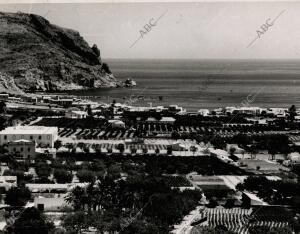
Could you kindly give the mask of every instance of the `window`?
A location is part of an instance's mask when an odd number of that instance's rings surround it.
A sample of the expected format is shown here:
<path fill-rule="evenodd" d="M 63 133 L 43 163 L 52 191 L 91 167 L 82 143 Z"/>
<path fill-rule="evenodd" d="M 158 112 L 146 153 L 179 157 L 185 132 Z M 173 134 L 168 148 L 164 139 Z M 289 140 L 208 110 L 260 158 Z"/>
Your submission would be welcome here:
<path fill-rule="evenodd" d="M 50 135 L 47 135 L 47 139 L 50 140 Z"/>
<path fill-rule="evenodd" d="M 38 138 L 40 141 L 42 137 L 40 134 Z"/>
<path fill-rule="evenodd" d="M 16 148 L 14 146 L 13 151 L 16 152 Z"/>
<path fill-rule="evenodd" d="M 12 138 L 13 138 L 14 141 L 16 138 L 16 136 L 14 134 Z"/>
<path fill-rule="evenodd" d="M 7 135 L 4 135 L 4 140 L 7 140 Z"/>
<path fill-rule="evenodd" d="M 30 134 L 30 140 L 34 139 L 33 138 L 32 134 L 31 136 Z"/>
<path fill-rule="evenodd" d="M 23 152 L 23 147 L 22 148 L 21 146 L 20 151 Z"/>
<path fill-rule="evenodd" d="M 30 148 L 28 148 L 28 152 L 30 152 Z"/>

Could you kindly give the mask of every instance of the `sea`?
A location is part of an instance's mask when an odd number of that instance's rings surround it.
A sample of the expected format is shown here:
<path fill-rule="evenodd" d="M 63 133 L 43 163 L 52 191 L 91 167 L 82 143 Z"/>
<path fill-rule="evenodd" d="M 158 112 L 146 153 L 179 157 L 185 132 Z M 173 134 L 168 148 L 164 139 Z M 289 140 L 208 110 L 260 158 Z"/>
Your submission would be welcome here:
<path fill-rule="evenodd" d="M 213 109 L 221 107 L 234 106 L 271 107 L 282 107 L 287 108 L 294 104 L 298 108 L 300 108 L 300 60 L 228 60 L 230 59 L 218 60 L 213 59 L 205 60 L 171 59 L 110 59 L 103 62 L 107 62 L 115 77 L 119 80 L 124 81 L 129 77 L 137 82 L 137 87 L 125 88 L 104 88 L 80 91 L 74 91 L 71 93 L 79 96 L 88 96 L 95 100 L 109 103 L 113 101 L 129 104 L 133 106 L 159 106 L 176 105 L 184 107 L 187 111 L 194 112 L 204 108 L 209 109 Z"/>

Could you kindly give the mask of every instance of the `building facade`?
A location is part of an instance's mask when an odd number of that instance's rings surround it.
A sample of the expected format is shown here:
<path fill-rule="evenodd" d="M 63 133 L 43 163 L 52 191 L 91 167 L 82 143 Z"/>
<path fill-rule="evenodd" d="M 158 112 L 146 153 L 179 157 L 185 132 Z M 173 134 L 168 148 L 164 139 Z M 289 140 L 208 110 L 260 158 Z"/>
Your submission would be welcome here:
<path fill-rule="evenodd" d="M 58 128 L 56 127 L 33 126 L 15 126 L 13 127 L 8 127 L 0 132 L 0 145 L 8 144 L 9 142 L 13 142 L 19 140 L 26 140 L 35 142 L 39 147 L 49 147 L 53 148 L 54 147 L 54 143 L 58 138 Z"/>
<path fill-rule="evenodd" d="M 9 153 L 16 154 L 23 158 L 24 159 L 34 159 L 36 155 L 36 150 L 35 145 L 37 144 L 33 141 L 31 141 L 22 139 L 16 141 L 8 142 L 7 146 Z"/>

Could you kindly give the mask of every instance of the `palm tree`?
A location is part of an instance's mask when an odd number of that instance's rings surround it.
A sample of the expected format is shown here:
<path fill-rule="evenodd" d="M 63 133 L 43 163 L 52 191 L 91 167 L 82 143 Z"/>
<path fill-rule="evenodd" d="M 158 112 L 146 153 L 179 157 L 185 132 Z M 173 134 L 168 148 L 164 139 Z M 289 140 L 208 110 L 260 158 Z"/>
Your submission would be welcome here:
<path fill-rule="evenodd" d="M 79 210 L 83 208 L 84 208 L 84 192 L 85 194 L 84 190 L 85 189 L 78 186 L 76 186 L 66 197 L 66 199 L 65 199 L 67 203 L 72 205 L 75 210 Z"/>
<path fill-rule="evenodd" d="M 292 105 L 289 109 L 288 111 L 289 115 L 290 122 L 291 120 L 293 122 L 295 118 L 296 114 L 297 116 L 296 110 L 296 106 L 294 105 Z"/>
<path fill-rule="evenodd" d="M 147 154 L 148 153 L 148 149 L 146 147 L 142 149 L 143 154 Z"/>
<path fill-rule="evenodd" d="M 136 154 L 137 153 L 137 149 L 135 147 L 131 147 L 130 150 L 132 155 Z"/>
<path fill-rule="evenodd" d="M 193 153 L 193 157 L 195 153 L 197 150 L 198 150 L 196 146 L 192 145 L 190 148 L 190 151 L 194 152 Z"/>
<path fill-rule="evenodd" d="M 250 150 L 251 158 L 251 159 L 256 158 L 256 155 L 258 152 L 255 146 L 253 145 L 252 145 L 249 150 Z"/>
<path fill-rule="evenodd" d="M 171 155 L 173 150 L 171 145 L 168 145 L 167 148 L 167 154 L 170 155 Z"/>
<path fill-rule="evenodd" d="M 271 156 L 271 160 L 275 160 L 275 155 L 277 152 L 275 148 L 272 147 L 268 149 L 268 152 Z"/>
<path fill-rule="evenodd" d="M 119 145 L 118 143 L 117 149 L 121 152 L 119 153 L 123 154 L 125 150 L 125 145 L 121 143 Z"/>

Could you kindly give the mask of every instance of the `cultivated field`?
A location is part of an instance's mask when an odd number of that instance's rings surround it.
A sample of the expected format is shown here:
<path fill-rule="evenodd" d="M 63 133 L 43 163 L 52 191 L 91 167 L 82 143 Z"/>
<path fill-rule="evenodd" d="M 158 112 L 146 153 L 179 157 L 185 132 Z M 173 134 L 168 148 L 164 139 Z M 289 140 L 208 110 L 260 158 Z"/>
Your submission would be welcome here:
<path fill-rule="evenodd" d="M 258 226 L 277 227 L 284 227 L 289 225 L 290 216 L 282 208 L 278 207 L 260 207 L 247 209 L 237 208 L 225 209 L 227 208 L 221 208 L 205 208 L 200 212 L 199 219 L 207 218 L 207 220 L 193 227 L 191 234 L 201 234 L 201 227 L 215 227 L 221 225 L 226 226 L 229 230 L 234 232 L 238 234 L 248 234 L 250 227 Z"/>

